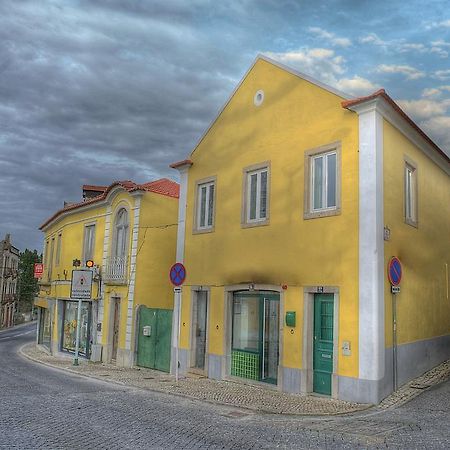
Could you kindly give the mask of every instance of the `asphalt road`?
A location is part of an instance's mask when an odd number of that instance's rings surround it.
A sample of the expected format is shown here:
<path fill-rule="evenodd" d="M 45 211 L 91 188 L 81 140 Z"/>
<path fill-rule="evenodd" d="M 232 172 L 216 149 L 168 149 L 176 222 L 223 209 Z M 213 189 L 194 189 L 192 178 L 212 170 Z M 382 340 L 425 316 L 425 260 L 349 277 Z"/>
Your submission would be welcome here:
<path fill-rule="evenodd" d="M 402 407 L 386 411 L 374 409 L 350 416 L 311 418 L 253 414 L 247 411 L 132 388 L 128 388 L 71 374 L 30 362 L 17 354 L 19 347 L 35 339 L 34 324 L 0 332 L 0 449 L 7 449 L 184 449 L 321 448 L 359 448 L 450 449 L 450 381 L 436 386 Z"/>

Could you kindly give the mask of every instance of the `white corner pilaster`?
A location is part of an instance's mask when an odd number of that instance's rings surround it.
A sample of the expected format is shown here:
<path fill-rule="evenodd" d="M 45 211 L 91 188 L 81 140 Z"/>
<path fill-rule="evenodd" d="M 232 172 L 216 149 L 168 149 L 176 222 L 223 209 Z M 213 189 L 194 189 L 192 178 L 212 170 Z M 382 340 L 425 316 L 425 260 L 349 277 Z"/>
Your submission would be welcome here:
<path fill-rule="evenodd" d="M 373 102 L 352 108 L 359 116 L 359 378 L 372 381 L 380 380 L 384 377 L 385 369 L 384 304 L 384 280 L 383 201 L 383 117 L 377 109 L 377 100 Z"/>
<path fill-rule="evenodd" d="M 127 319 L 125 346 L 126 350 L 131 350 L 132 334 L 134 297 L 136 273 L 136 269 L 138 246 L 139 225 L 141 197 L 136 195 L 135 198 L 135 204 L 133 210 L 133 224 L 132 239 L 130 265 L 130 278 L 128 289 Z"/>
<path fill-rule="evenodd" d="M 176 254 L 176 262 L 184 263 L 185 238 L 187 198 L 188 178 L 188 171 L 192 164 L 190 162 L 176 168 L 178 169 L 180 174 L 180 189 L 178 215 L 177 241 Z M 182 293 L 178 295 L 174 292 L 174 308 L 172 320 L 172 349 L 176 349 L 172 352 L 170 373 L 175 373 L 177 369 L 176 368 L 179 363 L 176 359 L 176 355 L 178 354 L 179 336 L 179 331 L 181 311 Z"/>
<path fill-rule="evenodd" d="M 104 237 L 102 257 L 102 270 L 106 267 L 108 255 L 108 251 L 110 238 L 111 220 L 111 207 L 109 204 L 106 209 Z M 98 301 L 98 316 L 97 321 L 102 324 L 101 327 L 102 327 L 100 331 L 97 331 L 97 339 L 96 343 L 102 344 L 102 340 L 104 323 L 104 305 L 105 285 L 103 281 L 101 285 L 100 297 Z"/>

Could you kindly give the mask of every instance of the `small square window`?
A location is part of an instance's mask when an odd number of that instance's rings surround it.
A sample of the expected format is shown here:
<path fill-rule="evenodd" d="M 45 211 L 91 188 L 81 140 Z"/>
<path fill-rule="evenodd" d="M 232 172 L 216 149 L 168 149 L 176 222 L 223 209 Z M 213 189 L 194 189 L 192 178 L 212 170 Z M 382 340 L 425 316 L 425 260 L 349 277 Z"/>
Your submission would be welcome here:
<path fill-rule="evenodd" d="M 304 218 L 307 219 L 335 215 L 340 214 L 340 144 L 335 143 L 305 152 L 305 193 Z"/>
<path fill-rule="evenodd" d="M 268 223 L 269 215 L 269 168 L 268 163 L 244 169 L 244 191 L 242 221 L 244 226 L 250 226 L 263 225 Z"/>
<path fill-rule="evenodd" d="M 213 231 L 214 227 L 215 206 L 216 178 L 209 178 L 197 182 L 196 195 L 196 200 L 194 232 L 200 233 Z"/>
<path fill-rule="evenodd" d="M 410 225 L 417 227 L 418 223 L 418 207 L 417 176 L 417 168 L 415 164 L 408 160 L 409 161 L 405 161 L 404 178 L 404 212 L 405 222 Z"/>

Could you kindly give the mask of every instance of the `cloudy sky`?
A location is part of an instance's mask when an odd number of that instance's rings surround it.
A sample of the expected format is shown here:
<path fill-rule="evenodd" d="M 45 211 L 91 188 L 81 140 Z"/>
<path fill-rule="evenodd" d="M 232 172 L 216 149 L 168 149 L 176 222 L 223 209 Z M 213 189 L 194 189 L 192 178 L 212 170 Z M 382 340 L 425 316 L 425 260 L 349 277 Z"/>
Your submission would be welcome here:
<path fill-rule="evenodd" d="M 164 176 L 176 179 L 176 173 L 167 167 L 169 163 L 185 158 L 259 52 L 263 53 L 351 94 L 363 95 L 383 86 L 440 147 L 450 153 L 450 9 L 448 1 L 344 0 L 315 1 L 251 0 L 232 1 L 200 0 L 0 0 L 0 238 L 8 231 L 19 248 L 41 248 L 42 237 L 37 227 L 66 201 L 80 200 L 82 184 L 110 184 L 113 180 L 126 179 L 143 182 Z"/>

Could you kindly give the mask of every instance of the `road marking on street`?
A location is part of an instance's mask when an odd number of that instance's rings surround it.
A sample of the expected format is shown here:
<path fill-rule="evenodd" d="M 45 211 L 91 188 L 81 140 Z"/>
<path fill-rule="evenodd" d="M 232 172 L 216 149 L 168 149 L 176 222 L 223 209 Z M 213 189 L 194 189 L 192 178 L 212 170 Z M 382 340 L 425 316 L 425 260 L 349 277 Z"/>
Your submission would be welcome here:
<path fill-rule="evenodd" d="M 33 332 L 34 332 L 34 330 L 30 330 L 30 331 L 17 334 L 10 336 L 0 338 L 0 341 L 3 340 L 11 339 L 17 337 L 29 334 Z"/>

